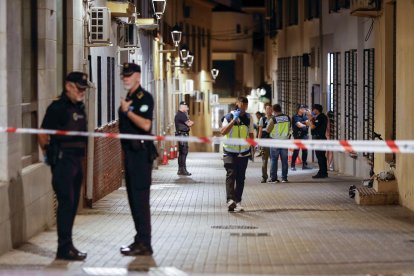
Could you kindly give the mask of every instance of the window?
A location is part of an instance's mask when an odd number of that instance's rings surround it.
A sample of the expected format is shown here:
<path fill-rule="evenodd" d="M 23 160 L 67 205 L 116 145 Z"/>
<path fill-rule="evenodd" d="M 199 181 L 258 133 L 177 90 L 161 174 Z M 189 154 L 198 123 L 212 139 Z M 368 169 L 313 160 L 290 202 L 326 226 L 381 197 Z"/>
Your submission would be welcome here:
<path fill-rule="evenodd" d="M 236 33 L 239 34 L 241 33 L 241 26 L 242 25 L 238 24 L 236 26 Z"/>
<path fill-rule="evenodd" d="M 345 53 L 345 139 L 349 140 L 353 140 L 357 139 L 357 76 L 357 50 L 351 50 L 346 52 Z"/>
<path fill-rule="evenodd" d="M 277 0 L 277 4 L 276 11 L 277 11 L 276 16 L 276 30 L 283 29 L 284 24 L 283 23 L 283 0 Z"/>
<path fill-rule="evenodd" d="M 111 89 L 112 95 L 112 100 L 111 109 L 112 107 L 111 114 L 111 119 L 113 122 L 116 118 L 115 113 L 115 59 L 113 56 L 111 59 L 111 67 L 112 75 L 111 73 L 112 81 Z"/>
<path fill-rule="evenodd" d="M 297 25 L 298 23 L 298 0 L 289 0 L 288 3 L 288 13 L 287 11 L 288 17 L 288 26 Z"/>
<path fill-rule="evenodd" d="M 200 72 L 202 69 L 202 36 L 201 29 L 202 28 L 198 27 L 197 39 L 197 43 L 196 54 L 198 56 L 195 57 L 197 61 L 197 72 Z"/>
<path fill-rule="evenodd" d="M 112 101 L 111 88 L 111 79 L 112 81 L 111 74 L 111 57 L 107 57 L 107 122 L 109 123 L 111 120 L 111 105 Z"/>
<path fill-rule="evenodd" d="M 189 50 L 193 52 L 193 55 L 197 55 L 197 39 L 196 32 L 196 28 L 193 24 L 192 29 L 191 35 L 192 39 L 192 44 Z M 192 66 L 192 71 L 195 72 L 196 72 L 197 68 L 197 65 L 199 57 L 195 56 L 194 57 L 194 64 Z"/>
<path fill-rule="evenodd" d="M 374 138 L 373 131 L 374 133 L 374 71 L 375 49 L 364 49 L 363 76 L 363 140 L 373 140 Z M 368 157 L 372 162 L 374 156 L 370 153 L 364 153 L 364 156 Z"/>
<path fill-rule="evenodd" d="M 305 0 L 305 20 L 310 20 L 312 19 L 319 18 L 320 6 L 321 3 L 319 2 L 322 0 Z"/>
<path fill-rule="evenodd" d="M 205 30 L 203 27 L 201 35 L 202 39 L 202 47 L 205 47 L 206 45 L 206 36 L 205 38 L 206 34 Z"/>
<path fill-rule="evenodd" d="M 308 83 L 308 67 L 303 65 L 303 56 L 295 56 L 291 58 L 291 64 L 290 81 L 289 79 L 290 85 L 290 100 L 288 106 L 285 105 L 284 112 L 289 115 L 293 115 L 296 110 L 296 106 L 299 104 L 308 104 L 308 89 L 307 91 Z"/>
<path fill-rule="evenodd" d="M 38 104 L 37 100 L 38 96 L 38 80 L 37 78 L 38 58 L 37 54 L 38 50 L 37 35 L 38 37 L 37 22 L 37 1 L 28 1 L 22 7 L 22 74 L 24 77 L 24 81 L 22 81 L 22 103 L 21 101 L 22 117 L 21 126 L 24 128 L 38 128 Z M 22 156 L 21 158 L 23 168 L 39 161 L 38 153 L 37 136 L 35 135 L 23 135 L 21 139 Z"/>
<path fill-rule="evenodd" d="M 184 6 L 183 8 L 183 12 L 184 18 L 190 18 L 191 16 L 191 7 L 189 6 Z"/>
<path fill-rule="evenodd" d="M 207 32 L 207 61 L 208 65 L 207 69 L 209 73 L 210 72 L 212 68 L 211 64 L 212 60 L 211 45 L 211 34 L 209 29 Z"/>
<path fill-rule="evenodd" d="M 278 101 L 279 103 L 282 107 L 282 111 L 287 114 L 291 114 L 290 106 L 291 108 L 290 82 L 290 57 L 285 57 L 287 58 L 279 58 L 278 61 L 278 84 L 277 82 L 278 90 Z"/>
<path fill-rule="evenodd" d="M 350 7 L 350 0 L 329 0 L 329 12 L 337 12 L 342 9 L 349 9 Z"/>
<path fill-rule="evenodd" d="M 328 53 L 328 72 L 327 76 L 328 86 L 328 106 L 330 125 L 330 135 L 331 139 L 341 139 L 340 133 L 341 111 L 340 102 L 341 104 L 341 98 L 340 94 L 341 88 L 340 78 L 341 80 L 340 71 L 340 63 L 341 55 L 338 51 L 334 53 Z"/>
<path fill-rule="evenodd" d="M 102 80 L 101 71 L 101 56 L 98 56 L 97 59 L 97 125 L 98 127 L 102 126 Z"/>

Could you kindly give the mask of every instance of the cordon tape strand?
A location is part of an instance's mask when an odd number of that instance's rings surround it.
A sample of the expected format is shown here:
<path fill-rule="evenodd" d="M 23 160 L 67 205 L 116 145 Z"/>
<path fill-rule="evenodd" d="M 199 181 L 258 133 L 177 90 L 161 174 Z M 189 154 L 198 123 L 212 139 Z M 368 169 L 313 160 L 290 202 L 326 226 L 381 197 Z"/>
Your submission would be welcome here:
<path fill-rule="evenodd" d="M 274 148 L 302 149 L 315 150 L 322 150 L 342 152 L 387 153 L 414 153 L 414 140 L 390 140 L 386 141 L 378 140 L 296 140 L 258 139 L 228 139 L 224 137 L 207 137 L 185 136 L 158 136 L 146 135 L 124 134 L 113 133 L 91 132 L 69 131 L 26 128 L 0 127 L 0 133 L 32 134 L 43 134 L 65 136 L 79 136 L 101 138 L 123 139 L 132 140 L 143 140 L 181 142 L 213 144 L 219 144 L 225 142 L 232 145 L 247 145 Z"/>

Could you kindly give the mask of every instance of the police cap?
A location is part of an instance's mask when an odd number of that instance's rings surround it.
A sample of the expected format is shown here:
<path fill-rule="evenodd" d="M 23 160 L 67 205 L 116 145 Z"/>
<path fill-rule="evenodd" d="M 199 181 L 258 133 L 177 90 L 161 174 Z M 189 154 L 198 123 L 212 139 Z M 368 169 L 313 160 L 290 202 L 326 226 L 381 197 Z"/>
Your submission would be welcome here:
<path fill-rule="evenodd" d="M 82 72 L 76 71 L 72 71 L 74 72 L 71 72 L 66 76 L 65 81 L 74 83 L 79 89 L 85 89 L 89 87 L 88 80 L 88 75 Z"/>
<path fill-rule="evenodd" d="M 182 101 L 181 100 L 180 105 L 184 105 L 188 106 L 188 105 L 185 101 Z"/>
<path fill-rule="evenodd" d="M 138 65 L 134 63 L 124 63 L 123 66 L 121 75 L 126 77 L 130 76 L 135 73 L 141 73 L 141 67 Z"/>
<path fill-rule="evenodd" d="M 312 104 L 312 110 L 316 110 L 315 109 L 319 111 L 321 114 L 323 110 L 323 109 L 322 105 L 318 104 L 314 104 L 313 106 Z"/>

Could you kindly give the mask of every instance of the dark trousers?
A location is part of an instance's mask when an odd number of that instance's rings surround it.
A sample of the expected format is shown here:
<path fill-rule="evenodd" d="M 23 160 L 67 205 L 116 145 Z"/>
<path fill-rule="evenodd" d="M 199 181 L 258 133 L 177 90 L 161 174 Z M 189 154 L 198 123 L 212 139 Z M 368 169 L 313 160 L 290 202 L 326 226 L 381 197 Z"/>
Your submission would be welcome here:
<path fill-rule="evenodd" d="M 295 167 L 297 157 L 298 157 L 300 149 L 294 149 L 292 156 L 291 163 L 291 167 Z M 302 166 L 306 166 L 307 164 L 308 150 L 306 149 L 302 149 Z M 295 137 L 295 139 L 307 140 L 308 138 L 307 134 L 306 136 L 302 137 Z"/>
<path fill-rule="evenodd" d="M 264 147 L 262 149 L 262 178 L 266 180 L 268 179 L 268 172 L 267 174 L 268 168 L 268 162 L 270 155 L 270 148 Z"/>
<path fill-rule="evenodd" d="M 249 157 L 239 157 L 236 155 L 225 155 L 223 159 L 225 168 L 227 173 L 226 176 L 226 188 L 227 200 L 233 200 L 237 202 L 242 202 L 242 196 L 244 188 L 245 178 L 246 171 Z"/>
<path fill-rule="evenodd" d="M 188 142 L 179 142 L 179 146 L 178 151 L 179 155 L 178 156 L 178 164 L 180 168 L 186 168 L 186 160 L 188 153 Z"/>
<path fill-rule="evenodd" d="M 83 157 L 78 155 L 68 154 L 63 153 L 62 156 L 52 168 L 52 185 L 57 198 L 58 205 L 57 210 L 57 223 L 58 245 L 58 251 L 66 251 L 72 244 L 72 230 L 78 206 L 83 175 L 82 168 L 82 161 Z"/>
<path fill-rule="evenodd" d="M 318 174 L 323 175 L 327 175 L 327 164 L 326 151 L 315 151 L 316 156 L 318 160 L 319 169 Z"/>
<path fill-rule="evenodd" d="M 298 157 L 300 149 L 294 149 L 292 156 L 291 165 L 291 167 L 295 167 L 297 157 Z M 302 164 L 303 166 L 307 165 L 307 161 L 308 151 L 307 149 L 302 149 Z"/>
<path fill-rule="evenodd" d="M 133 242 L 142 243 L 146 245 L 151 245 L 151 227 L 150 204 L 150 190 L 152 171 L 152 164 L 148 158 L 148 150 L 145 149 L 136 151 L 134 150 L 124 149 L 125 157 L 125 180 L 130 208 L 137 233 Z"/>

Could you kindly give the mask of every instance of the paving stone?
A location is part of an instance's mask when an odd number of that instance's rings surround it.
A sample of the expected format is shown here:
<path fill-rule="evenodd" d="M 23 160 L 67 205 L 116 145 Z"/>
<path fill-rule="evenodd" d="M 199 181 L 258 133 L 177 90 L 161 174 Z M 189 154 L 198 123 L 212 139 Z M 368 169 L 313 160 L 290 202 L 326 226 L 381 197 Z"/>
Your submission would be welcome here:
<path fill-rule="evenodd" d="M 348 195 L 349 185 L 360 185 L 360 179 L 331 173 L 329 178 L 317 181 L 310 177 L 316 170 L 289 172 L 290 183 L 277 184 L 261 183 L 260 159 L 248 166 L 243 203 L 246 211 L 242 213 L 227 213 L 225 199 L 225 173 L 220 155 L 212 153 L 189 153 L 188 168 L 193 175 L 189 177 L 176 176 L 177 166 L 176 161 L 170 161 L 169 165 L 154 171 L 151 195 L 154 257 L 122 257 L 118 247 L 132 243 L 135 232 L 129 209 L 125 188 L 121 188 L 95 204 L 93 209 L 81 211 L 75 222 L 74 239 L 76 246 L 89 252 L 87 261 L 70 263 L 53 259 L 56 246 L 56 228 L 50 229 L 36 236 L 21 247 L 13 250 L 0 257 L 0 275 L 6 271 L 31 271 L 43 273 L 61 273 L 87 275 L 93 272 L 112 273 L 123 271 L 138 275 L 180 275 L 219 274 L 234 275 L 243 274 L 268 275 L 281 274 L 344 275 L 387 274 L 394 275 L 414 273 L 414 213 L 399 206 L 358 206 Z"/>

